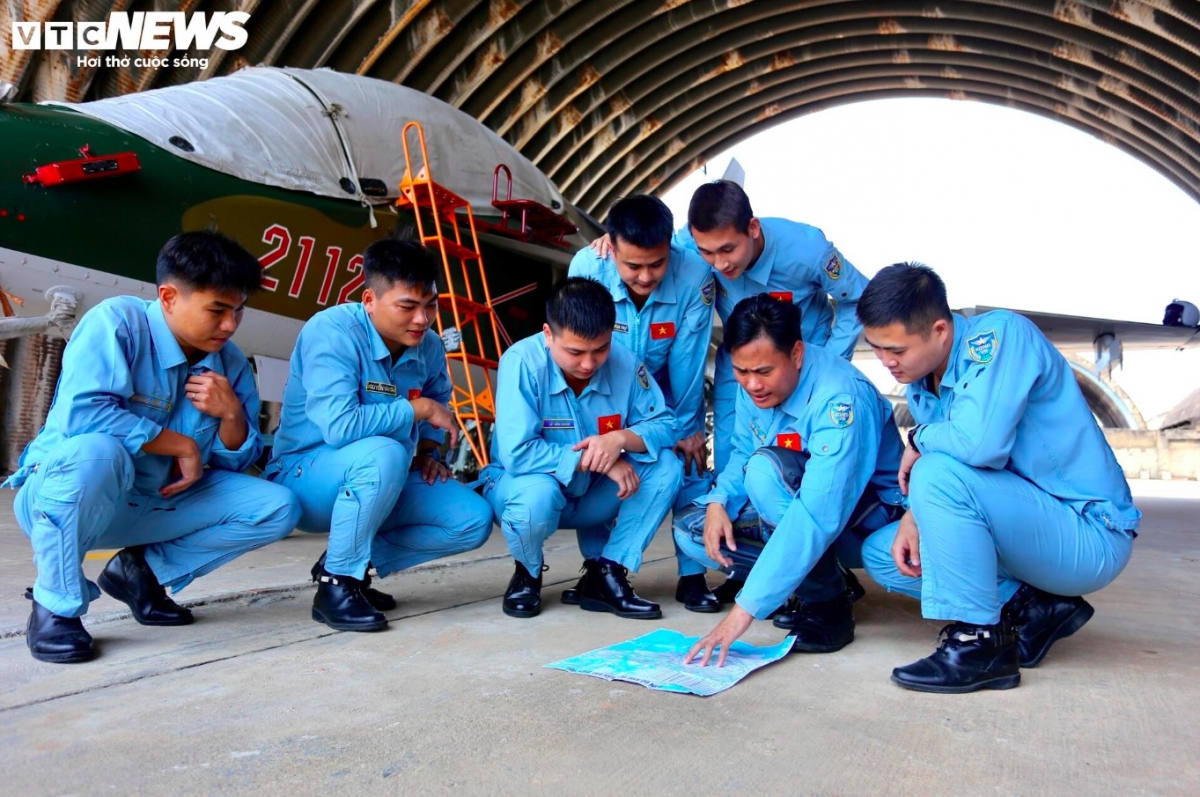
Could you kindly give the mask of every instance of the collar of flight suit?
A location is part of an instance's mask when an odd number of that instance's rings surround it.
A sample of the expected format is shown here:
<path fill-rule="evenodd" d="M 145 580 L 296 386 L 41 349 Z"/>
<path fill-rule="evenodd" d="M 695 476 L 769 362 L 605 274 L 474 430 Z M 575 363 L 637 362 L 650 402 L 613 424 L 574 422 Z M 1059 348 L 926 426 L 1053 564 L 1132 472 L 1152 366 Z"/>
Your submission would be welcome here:
<path fill-rule="evenodd" d="M 968 318 L 953 312 L 952 317 L 954 328 L 954 341 L 948 356 L 947 367 L 940 384 L 938 393 L 934 394 L 931 387 L 931 374 L 913 384 L 920 394 L 927 395 L 932 401 L 939 401 L 944 394 L 944 388 L 954 388 L 960 376 L 960 365 L 964 357 L 967 357 L 965 350 L 965 340 L 968 335 Z"/>
<path fill-rule="evenodd" d="M 538 340 L 538 345 L 549 366 L 550 377 L 551 381 L 550 394 L 556 394 L 571 390 L 560 367 L 554 361 L 545 340 L 544 335 L 539 335 Z M 589 392 L 595 392 L 610 396 L 612 392 L 609 376 L 609 370 L 610 362 L 606 361 L 603 366 L 599 368 L 580 395 L 581 397 Z"/>
<path fill-rule="evenodd" d="M 174 334 L 170 329 L 165 319 L 164 313 L 160 300 L 147 303 L 146 314 L 151 335 L 157 354 L 160 366 L 166 371 L 172 368 L 187 364 L 187 358 Z M 207 359 L 214 355 L 209 354 L 203 359 Z"/>
<path fill-rule="evenodd" d="M 764 243 L 764 247 L 755 263 L 747 270 L 746 275 L 751 277 L 754 281 L 766 286 L 774 268 L 776 255 L 775 236 L 768 236 L 764 220 L 759 219 L 761 232 Z"/>

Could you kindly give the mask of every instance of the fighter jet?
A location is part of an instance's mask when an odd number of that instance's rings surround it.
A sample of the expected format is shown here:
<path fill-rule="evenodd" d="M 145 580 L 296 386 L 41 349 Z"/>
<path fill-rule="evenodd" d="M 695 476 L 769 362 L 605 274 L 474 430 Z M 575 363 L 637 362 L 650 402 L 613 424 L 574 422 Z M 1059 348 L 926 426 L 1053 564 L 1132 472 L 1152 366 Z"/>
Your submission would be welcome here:
<path fill-rule="evenodd" d="M 393 83 L 326 70 L 248 68 L 230 76 L 86 103 L 0 104 L 0 287 L 10 316 L 20 310 L 23 320 L 6 322 L 20 334 L 56 327 L 68 333 L 72 320 L 103 299 L 117 294 L 154 295 L 156 252 L 169 237 L 182 231 L 212 228 L 234 237 L 261 260 L 264 289 L 251 301 L 236 343 L 257 361 L 263 397 L 277 400 L 282 388 L 280 362 L 288 358 L 302 323 L 320 309 L 359 298 L 362 289 L 361 252 L 370 242 L 416 222 L 411 208 L 396 208 L 404 179 L 426 175 L 467 202 L 476 220 L 484 269 L 503 339 L 517 339 L 541 327 L 537 309 L 545 290 L 566 267 L 573 252 L 598 232 L 596 224 L 568 204 L 547 176 L 483 124 L 432 97 Z M 422 123 L 429 162 L 423 163 L 417 134 L 410 129 L 406 148 L 402 132 L 409 121 Z M 466 227 L 465 208 L 453 215 L 462 229 Z"/>

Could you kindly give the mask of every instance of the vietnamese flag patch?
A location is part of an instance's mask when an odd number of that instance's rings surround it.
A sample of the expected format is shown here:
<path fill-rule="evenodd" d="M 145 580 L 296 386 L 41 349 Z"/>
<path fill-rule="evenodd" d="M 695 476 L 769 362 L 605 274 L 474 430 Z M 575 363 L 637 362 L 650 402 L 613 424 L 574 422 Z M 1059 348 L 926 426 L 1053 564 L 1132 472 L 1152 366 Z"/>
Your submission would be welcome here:
<path fill-rule="evenodd" d="M 772 298 L 790 303 L 793 301 L 793 291 L 787 291 L 785 292 L 770 292 L 769 294 Z"/>
<path fill-rule="evenodd" d="M 801 451 L 801 439 L 799 433 L 783 433 L 777 435 L 776 445 L 783 448 L 794 451 Z"/>
<path fill-rule="evenodd" d="M 676 336 L 676 328 L 674 322 L 663 322 L 661 323 L 656 323 L 651 326 L 651 337 L 655 340 L 673 338 Z"/>
<path fill-rule="evenodd" d="M 614 431 L 621 430 L 621 417 L 618 413 L 613 415 L 602 416 L 598 418 L 598 430 L 599 434 L 603 434 Z"/>
<path fill-rule="evenodd" d="M 421 397 L 421 390 L 418 388 L 408 389 L 407 398 L 409 402 L 413 401 Z"/>

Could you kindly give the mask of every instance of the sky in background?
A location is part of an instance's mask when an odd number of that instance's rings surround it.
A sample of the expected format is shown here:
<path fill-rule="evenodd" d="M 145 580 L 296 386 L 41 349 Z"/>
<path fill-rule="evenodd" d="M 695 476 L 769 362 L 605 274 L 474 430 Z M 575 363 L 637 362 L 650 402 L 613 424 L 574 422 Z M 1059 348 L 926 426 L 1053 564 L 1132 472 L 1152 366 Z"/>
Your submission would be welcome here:
<path fill-rule="evenodd" d="M 853 104 L 782 124 L 730 148 L 663 196 L 682 225 L 692 190 L 703 181 L 720 177 L 732 156 L 747 170 L 745 186 L 758 217 L 781 216 L 820 227 L 852 264 L 869 277 L 886 264 L 916 259 L 936 269 L 947 283 L 951 307 L 986 305 L 1161 324 L 1165 306 L 1176 297 L 1200 303 L 1200 206 L 1158 172 L 1114 147 L 1066 125 L 1023 112 L 976 103 L 928 99 L 906 99 Z M 1148 418 L 1166 411 L 1200 384 L 1200 350 L 1126 353 L 1124 369 L 1113 373 Z"/>

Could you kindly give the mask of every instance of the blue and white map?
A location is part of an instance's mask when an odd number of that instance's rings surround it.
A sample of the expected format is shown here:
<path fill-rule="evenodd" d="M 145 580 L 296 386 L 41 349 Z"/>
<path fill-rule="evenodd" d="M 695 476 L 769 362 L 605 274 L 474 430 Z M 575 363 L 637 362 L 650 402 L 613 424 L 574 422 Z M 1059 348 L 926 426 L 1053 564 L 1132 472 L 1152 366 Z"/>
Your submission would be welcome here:
<path fill-rule="evenodd" d="M 678 693 L 711 696 L 731 687 L 755 670 L 787 656 L 795 638 L 789 636 L 775 646 L 760 647 L 739 641 L 733 643 L 723 667 L 716 667 L 717 655 L 713 656 L 708 666 L 702 667 L 695 662 L 684 666 L 683 658 L 699 638 L 686 636 L 678 632 L 666 629 L 659 629 L 639 637 L 545 665 L 545 667 L 604 679 L 632 682 L 657 690 Z"/>

